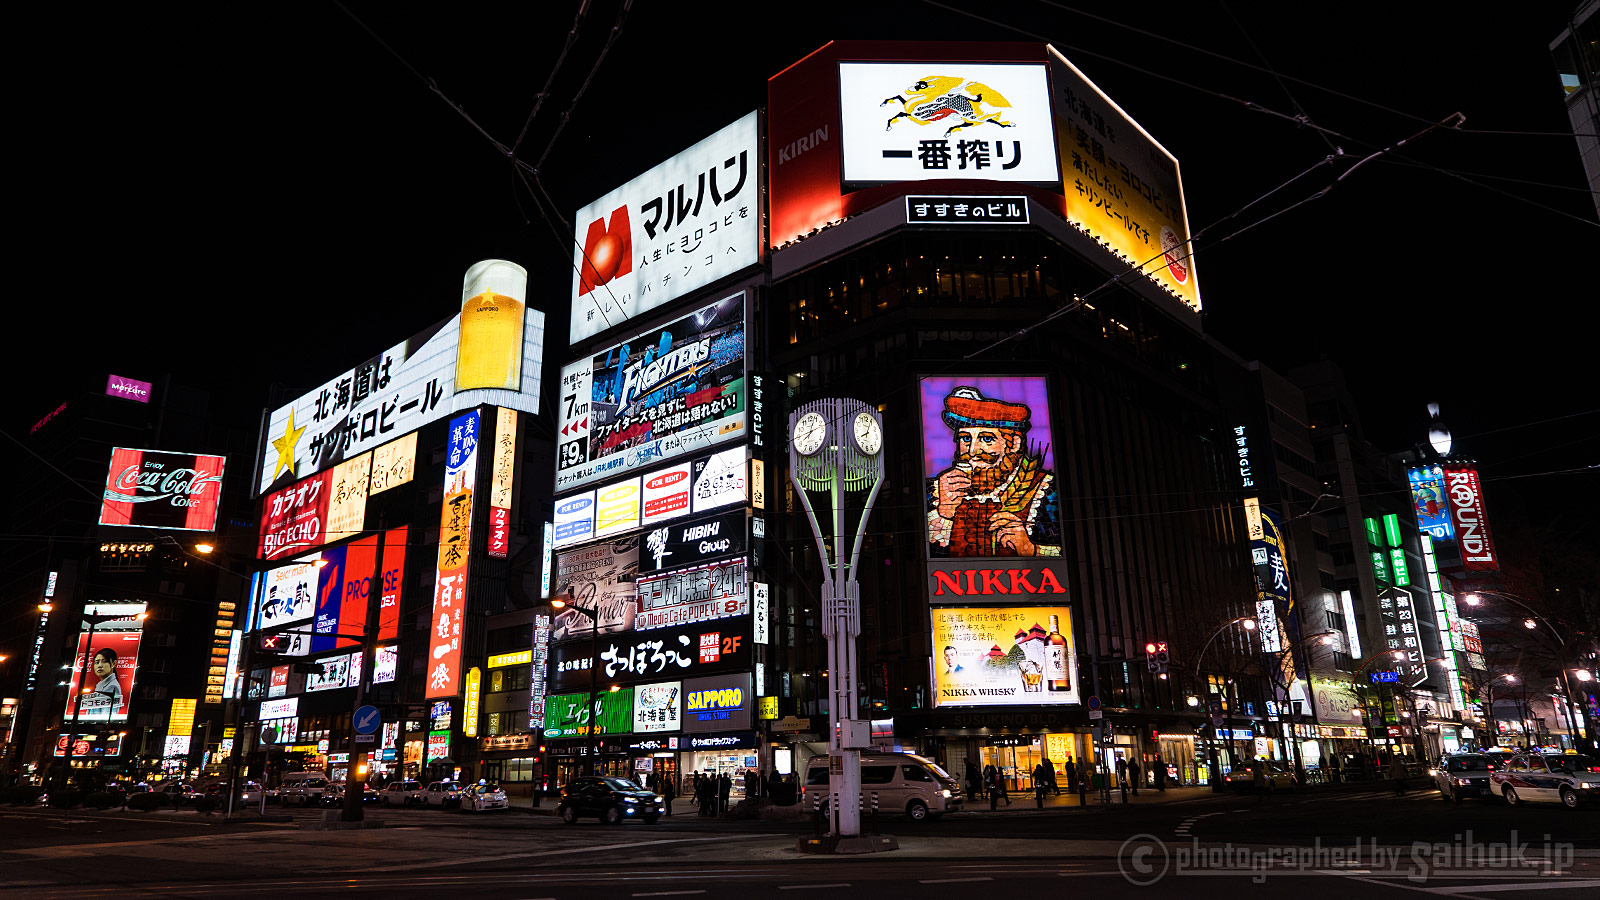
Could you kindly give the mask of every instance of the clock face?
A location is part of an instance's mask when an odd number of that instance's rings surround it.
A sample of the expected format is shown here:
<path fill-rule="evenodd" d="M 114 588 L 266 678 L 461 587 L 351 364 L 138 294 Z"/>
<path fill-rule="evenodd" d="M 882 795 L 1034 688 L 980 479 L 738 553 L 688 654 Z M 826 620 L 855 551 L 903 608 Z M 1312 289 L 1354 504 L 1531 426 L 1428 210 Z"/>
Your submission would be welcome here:
<path fill-rule="evenodd" d="M 854 420 L 853 432 L 856 443 L 862 452 L 869 455 L 875 455 L 882 448 L 882 439 L 881 428 L 876 418 L 867 412 L 860 412 Z"/>
<path fill-rule="evenodd" d="M 826 422 L 822 415 L 812 411 L 802 416 L 795 425 L 792 441 L 794 448 L 799 454 L 807 456 L 814 454 L 821 448 L 826 436 Z"/>

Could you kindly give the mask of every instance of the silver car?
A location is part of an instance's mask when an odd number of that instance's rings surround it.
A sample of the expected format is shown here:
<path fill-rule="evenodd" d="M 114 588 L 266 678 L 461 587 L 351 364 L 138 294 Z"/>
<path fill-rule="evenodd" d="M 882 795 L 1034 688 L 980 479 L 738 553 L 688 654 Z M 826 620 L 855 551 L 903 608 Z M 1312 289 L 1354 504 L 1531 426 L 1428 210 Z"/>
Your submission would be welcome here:
<path fill-rule="evenodd" d="M 1463 753 L 1444 756 L 1431 772 L 1444 800 L 1460 803 L 1464 797 L 1492 797 L 1491 778 L 1497 767 L 1489 756 L 1479 753 Z"/>

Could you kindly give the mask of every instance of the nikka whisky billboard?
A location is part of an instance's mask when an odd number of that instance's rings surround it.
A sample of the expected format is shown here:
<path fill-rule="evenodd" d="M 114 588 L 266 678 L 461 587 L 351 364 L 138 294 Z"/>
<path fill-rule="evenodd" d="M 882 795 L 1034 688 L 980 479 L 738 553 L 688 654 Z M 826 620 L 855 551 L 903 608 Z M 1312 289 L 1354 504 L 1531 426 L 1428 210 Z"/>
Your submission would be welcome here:
<path fill-rule="evenodd" d="M 1019 607 L 932 607 L 934 706 L 1007 706 L 1076 704 L 1080 701 L 1071 611 L 1064 605 Z"/>

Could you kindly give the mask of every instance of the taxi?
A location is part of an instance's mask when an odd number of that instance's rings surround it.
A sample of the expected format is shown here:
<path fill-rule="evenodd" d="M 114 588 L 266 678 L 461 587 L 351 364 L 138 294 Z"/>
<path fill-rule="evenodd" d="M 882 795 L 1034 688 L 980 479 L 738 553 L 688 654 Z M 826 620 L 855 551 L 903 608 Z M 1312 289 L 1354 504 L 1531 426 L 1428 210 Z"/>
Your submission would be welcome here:
<path fill-rule="evenodd" d="M 1600 763 L 1590 756 L 1578 754 L 1534 753 L 1515 754 L 1505 766 L 1490 775 L 1491 790 L 1514 806 L 1524 802 L 1557 802 L 1571 809 L 1600 799 Z"/>

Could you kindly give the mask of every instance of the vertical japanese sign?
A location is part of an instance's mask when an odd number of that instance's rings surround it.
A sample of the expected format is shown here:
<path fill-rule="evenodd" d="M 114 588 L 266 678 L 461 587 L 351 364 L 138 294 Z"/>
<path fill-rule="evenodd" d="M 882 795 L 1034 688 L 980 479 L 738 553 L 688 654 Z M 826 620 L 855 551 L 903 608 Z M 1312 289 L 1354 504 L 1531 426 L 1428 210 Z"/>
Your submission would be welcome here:
<path fill-rule="evenodd" d="M 1241 484 L 1243 488 L 1255 488 L 1254 476 L 1250 456 L 1251 450 L 1246 432 L 1246 426 L 1236 426 L 1233 430 Z"/>
<path fill-rule="evenodd" d="M 570 340 L 574 344 L 760 262 L 759 145 L 757 112 L 752 112 L 577 211 L 575 218 L 574 280 Z"/>
<path fill-rule="evenodd" d="M 359 534 L 364 530 L 366 505 L 369 490 L 373 456 L 368 452 L 354 458 L 348 459 L 334 467 L 329 478 L 328 521 L 325 538 L 329 542 L 336 542 Z"/>
<path fill-rule="evenodd" d="M 496 410 L 495 443 L 491 475 L 489 531 L 487 542 L 487 555 L 492 558 L 507 559 L 509 543 L 509 524 L 514 477 L 517 434 L 517 411 L 501 407 Z"/>
<path fill-rule="evenodd" d="M 403 596 L 403 583 L 408 534 L 408 526 L 400 526 L 389 531 L 385 534 L 381 562 L 382 566 L 377 641 L 397 639 Z"/>
<path fill-rule="evenodd" d="M 425 698 L 451 697 L 460 694 L 461 632 L 464 620 L 464 608 L 468 600 L 467 589 L 471 539 L 471 521 L 473 492 L 476 480 L 479 413 L 475 410 L 451 420 L 444 490 L 442 501 L 435 589 L 430 635 Z"/>
<path fill-rule="evenodd" d="M 550 637 L 551 617 L 547 614 L 536 614 L 534 621 L 534 627 L 530 679 L 529 729 L 531 733 L 538 734 L 543 730 L 545 718 L 545 698 L 547 665 L 549 656 L 548 647 Z"/>
<path fill-rule="evenodd" d="M 1498 571 L 1498 559 L 1490 537 L 1479 475 L 1474 467 L 1456 464 L 1443 466 L 1442 471 L 1451 514 L 1455 528 L 1458 545 L 1464 568 L 1477 571 Z"/>
<path fill-rule="evenodd" d="M 218 606 L 212 636 L 212 647 L 203 700 L 209 704 L 220 704 L 231 677 L 236 658 L 239 632 L 235 630 L 235 616 L 238 604 L 232 600 L 220 600 Z"/>
<path fill-rule="evenodd" d="M 465 691 L 463 713 L 462 731 L 465 736 L 476 737 L 478 730 L 478 722 L 480 709 L 481 687 L 481 670 L 477 667 L 473 667 L 468 670 L 465 680 Z"/>
<path fill-rule="evenodd" d="M 765 645 L 769 644 L 769 585 L 764 582 L 752 582 L 753 597 L 752 610 L 754 621 L 754 630 L 753 639 L 756 644 Z"/>
<path fill-rule="evenodd" d="M 1293 614 L 1292 592 L 1287 573 L 1284 536 L 1279 516 L 1269 508 L 1261 507 L 1259 511 L 1261 523 L 1261 537 L 1251 541 L 1252 561 L 1254 565 L 1258 594 L 1257 605 L 1257 625 L 1264 650 L 1270 653 L 1284 652 L 1288 650 L 1280 624 L 1280 612 L 1292 620 Z M 1285 684 L 1290 682 L 1293 664 L 1286 652 L 1282 664 Z"/>
<path fill-rule="evenodd" d="M 380 446 L 373 451 L 370 493 L 374 495 L 411 482 L 415 470 L 416 432 L 412 432 L 399 439 Z"/>
<path fill-rule="evenodd" d="M 1060 53 L 1051 46 L 1051 76 L 1056 112 L 1055 124 L 1061 155 L 1066 217 L 1116 253 L 1131 259 L 1146 275 L 1196 312 L 1201 309 L 1179 164 L 1172 155 Z"/>
<path fill-rule="evenodd" d="M 214 530 L 226 457 L 117 447 L 113 449 L 102 501 L 99 524 L 106 525 L 204 531 Z"/>
<path fill-rule="evenodd" d="M 1426 670 L 1418 632 L 1412 594 L 1406 588 L 1394 587 L 1379 592 L 1378 599 L 1379 610 L 1385 648 L 1389 651 L 1395 669 L 1407 684 L 1424 674 Z"/>

